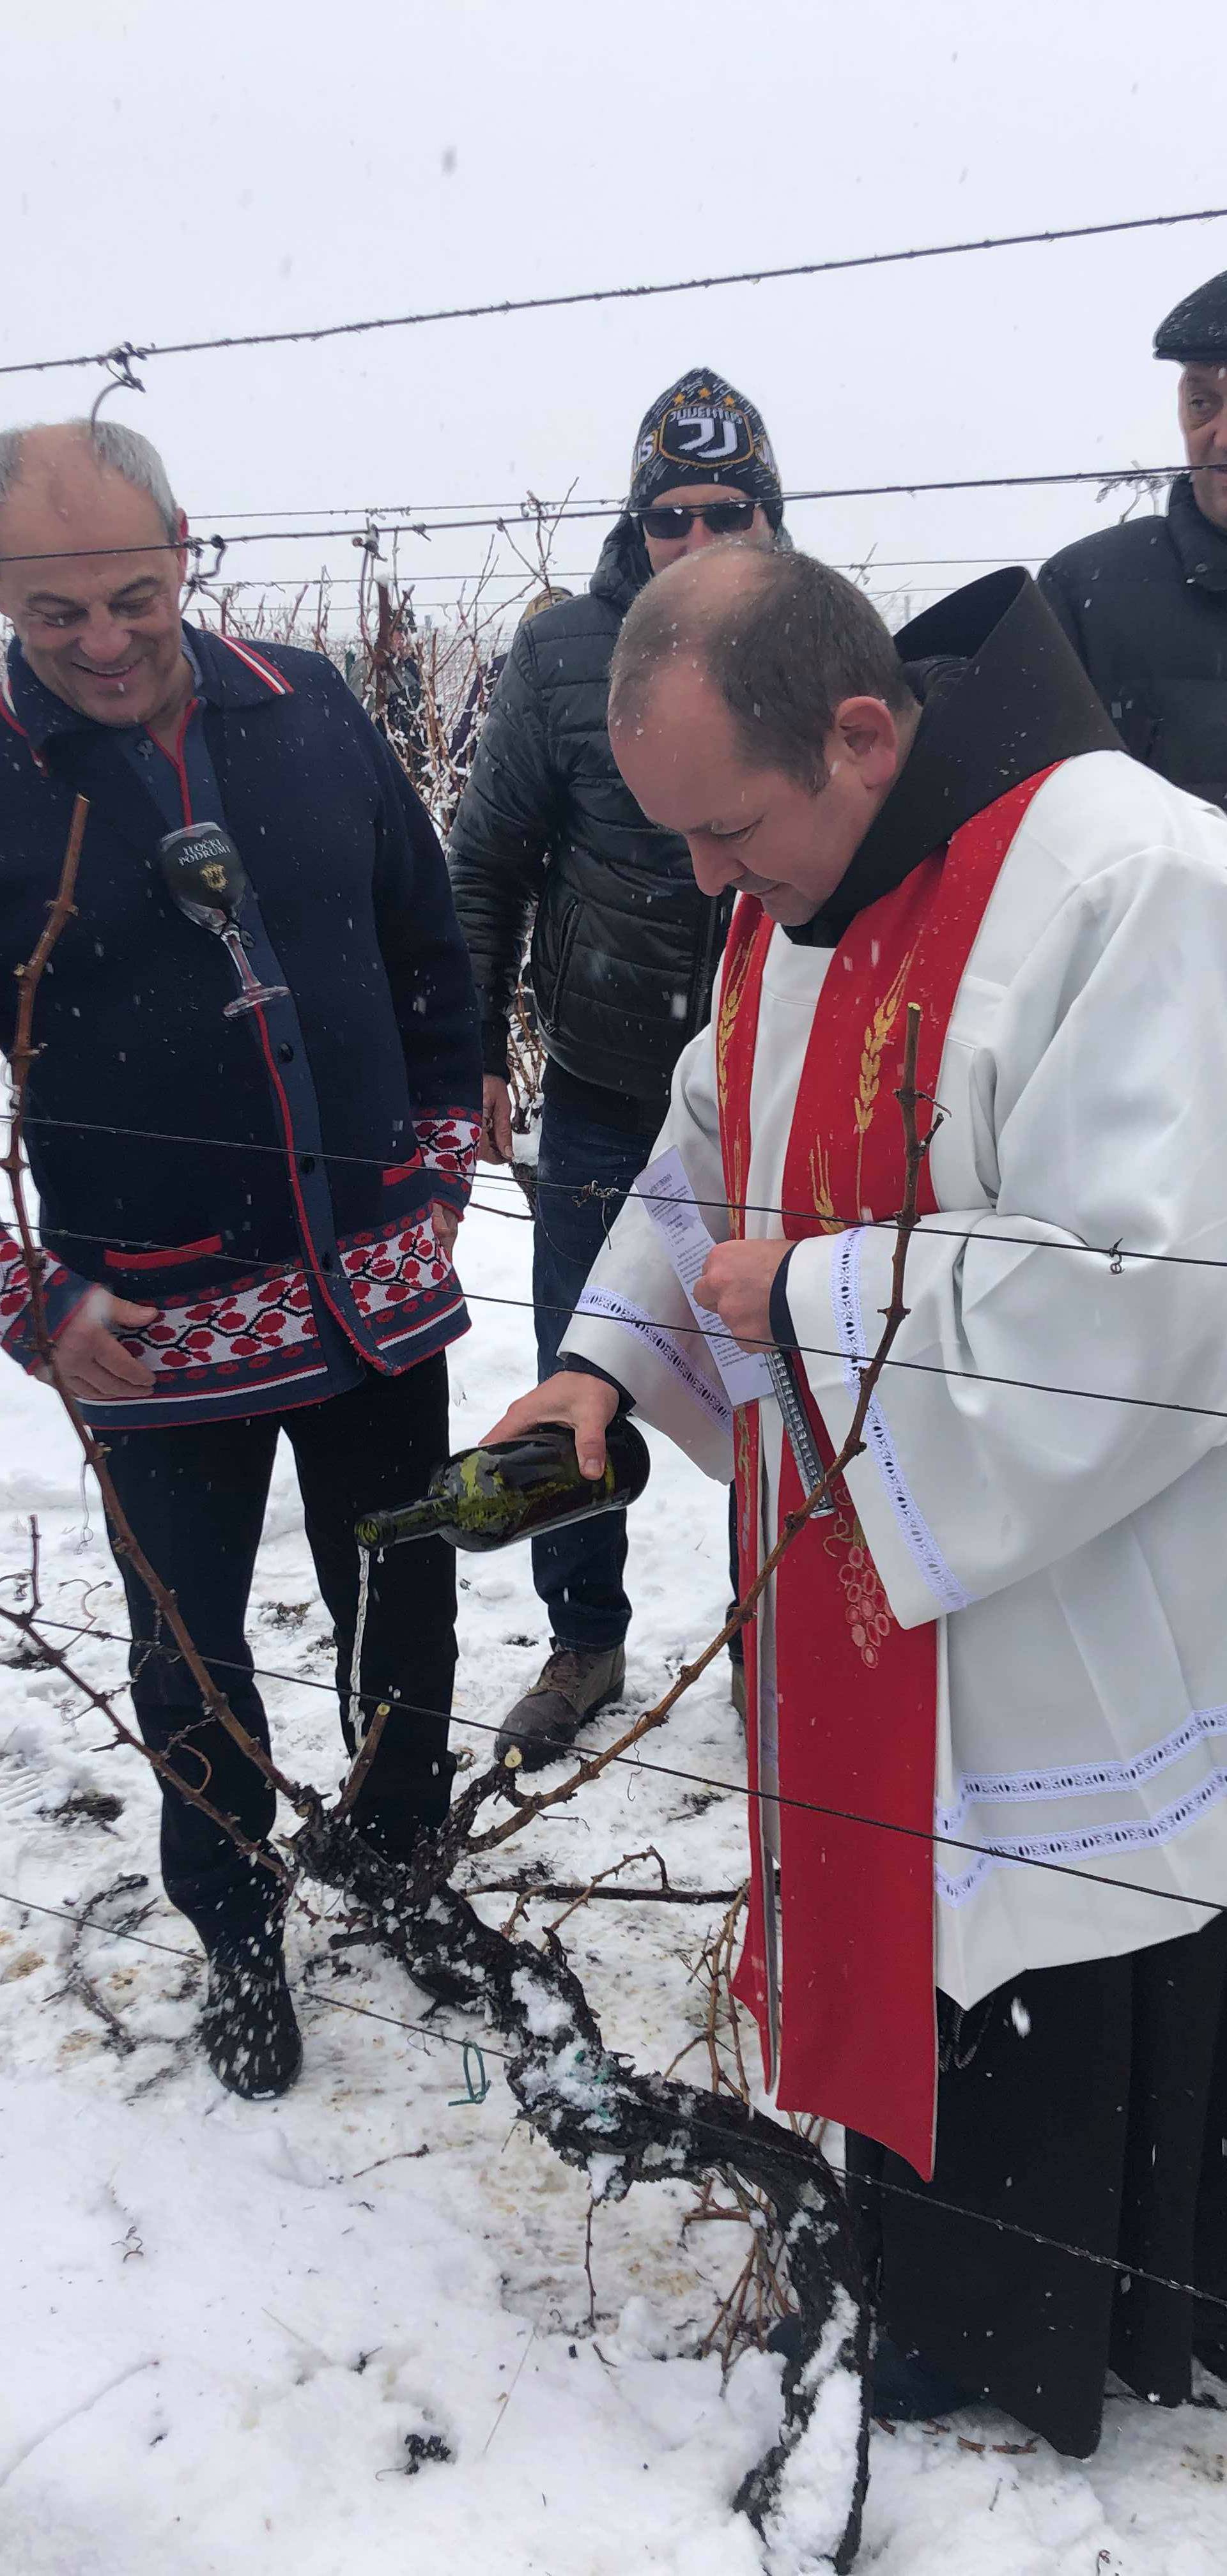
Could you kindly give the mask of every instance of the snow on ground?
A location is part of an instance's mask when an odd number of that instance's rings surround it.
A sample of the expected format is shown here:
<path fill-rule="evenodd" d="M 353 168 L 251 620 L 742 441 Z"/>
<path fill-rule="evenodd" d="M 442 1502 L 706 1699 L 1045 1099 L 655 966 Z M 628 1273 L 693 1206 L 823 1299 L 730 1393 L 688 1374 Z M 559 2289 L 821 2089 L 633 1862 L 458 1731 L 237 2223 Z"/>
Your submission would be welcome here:
<path fill-rule="evenodd" d="M 734 2229 L 680 2230 L 693 2196 L 675 2186 L 643 2187 L 595 2219 L 596 2336 L 588 2325 L 584 2184 L 520 2126 L 493 2054 L 486 2101 L 467 2104 L 458 2046 L 334 2008 L 332 1999 L 418 2022 L 427 2002 L 388 1964 L 330 1954 L 326 1913 L 296 1910 L 289 1944 L 308 2050 L 301 2084 L 281 2105 L 249 2108 L 221 2093 L 189 2045 L 201 1980 L 192 1958 L 87 1935 L 82 1960 L 128 2045 L 118 2048 L 79 1990 L 66 1989 L 72 1927 L 32 1909 L 97 1906 L 100 1927 L 147 1903 L 145 1937 L 191 1954 L 191 1936 L 157 1891 L 154 1782 L 135 1755 L 101 1750 L 104 1728 L 54 1675 L 15 1667 L 0 1636 L 0 1888 L 24 1904 L 0 1904 L 0 2313 L 0 2576 L 219 2576 L 239 2562 L 270 2576 L 342 2576 L 443 2566 L 509 2576 L 755 2576 L 762 2552 L 730 2499 L 778 2422 L 778 2364 L 748 2353 L 727 2381 L 696 2353 L 733 2260 Z M 1219 2576 L 1227 2555 L 1227 2419 L 1212 2411 L 1152 2412 L 1120 2399 L 1097 2460 L 1071 2465 L 990 2414 L 876 2436 L 862 2566 L 892 2576 Z M 55 1400 L 7 1371 L 0 1484 L 0 1573 L 27 1561 L 26 1515 L 39 1513 L 47 1611 L 120 1630 L 121 1592 Z M 632 1518 L 630 1700 L 643 1705 L 717 1622 L 726 1591 L 722 1499 L 674 1454 L 658 1447 L 653 1484 Z M 626 1766 L 518 1847 L 584 1879 L 622 1854 L 658 1844 L 679 1883 L 731 1885 L 744 1873 L 743 1800 Z M 283 1762 L 329 1786 L 340 1768 L 328 1640 L 283 1456 L 256 1582 L 251 1631 Z M 604 1906 L 576 1915 L 565 1936 L 611 2039 L 644 2066 L 666 2066 L 695 2030 L 699 2001 L 686 1971 L 706 1923 L 681 1909 Z M 474 1214 L 462 1239 L 476 1328 L 454 1355 L 455 1440 L 477 1437 L 531 1370 L 527 1295 L 529 1227 Z M 485 1753 L 471 1720 L 492 1721 L 535 1671 L 544 1635 L 525 1550 L 463 1562 L 459 1737 Z M 645 1756 L 733 1785 L 744 1771 L 722 1668 L 690 1693 Z M 91 1676 L 118 1684 L 123 1648 L 96 1636 L 77 1650 Z M 411 2469 L 407 2442 L 435 2435 L 452 2456 Z M 140 1872 L 148 1887 L 107 1897 L 117 1880 Z"/>

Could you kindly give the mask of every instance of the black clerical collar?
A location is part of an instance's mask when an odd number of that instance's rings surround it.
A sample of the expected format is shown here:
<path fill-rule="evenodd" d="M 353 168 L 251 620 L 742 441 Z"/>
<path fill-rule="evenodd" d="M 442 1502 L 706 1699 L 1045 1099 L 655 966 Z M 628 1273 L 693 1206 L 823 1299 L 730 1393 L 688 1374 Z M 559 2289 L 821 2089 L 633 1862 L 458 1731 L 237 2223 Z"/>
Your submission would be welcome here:
<path fill-rule="evenodd" d="M 894 640 L 923 712 L 907 760 L 834 893 L 808 923 L 787 931 L 796 944 L 834 947 L 858 913 L 902 882 L 917 864 L 947 843 L 955 831 L 1012 787 L 1062 759 L 1095 749 L 1123 747 L 1060 625 L 1029 574 L 1013 568 L 992 574 L 962 589 L 909 624 Z"/>

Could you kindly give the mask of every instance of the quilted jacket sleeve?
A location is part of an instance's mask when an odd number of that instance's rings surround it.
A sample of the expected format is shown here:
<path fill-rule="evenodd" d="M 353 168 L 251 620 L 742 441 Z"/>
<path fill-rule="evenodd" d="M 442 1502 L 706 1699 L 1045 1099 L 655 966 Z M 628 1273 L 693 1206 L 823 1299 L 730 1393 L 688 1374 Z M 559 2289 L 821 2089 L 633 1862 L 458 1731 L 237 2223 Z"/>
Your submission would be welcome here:
<path fill-rule="evenodd" d="M 529 919 L 542 888 L 549 849 L 561 817 L 561 783 L 550 750 L 531 628 L 521 627 L 495 690 L 450 838 L 449 861 L 454 901 L 479 993 L 485 1071 L 505 1076 L 507 1065 L 507 1018 Z"/>
<path fill-rule="evenodd" d="M 466 1205 L 480 1130 L 481 1072 L 476 1003 L 468 958 L 455 916 L 443 853 L 429 816 L 394 754 L 376 735 L 373 745 L 381 777 L 383 811 L 374 889 L 378 943 L 392 992 L 414 1107 L 418 1146 L 435 1173 L 439 1195 L 461 1209 Z"/>

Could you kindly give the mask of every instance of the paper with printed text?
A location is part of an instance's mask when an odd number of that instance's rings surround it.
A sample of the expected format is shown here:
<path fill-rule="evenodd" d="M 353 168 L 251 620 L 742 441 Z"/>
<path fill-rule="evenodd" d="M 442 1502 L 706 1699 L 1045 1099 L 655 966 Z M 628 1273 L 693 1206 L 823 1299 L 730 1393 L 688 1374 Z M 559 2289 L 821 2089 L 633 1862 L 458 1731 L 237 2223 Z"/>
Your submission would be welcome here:
<path fill-rule="evenodd" d="M 674 1148 L 656 1158 L 638 1177 L 634 1185 L 665 1248 L 733 1406 L 771 1396 L 774 1390 L 766 1355 L 746 1352 L 722 1325 L 718 1314 L 700 1305 L 692 1291 L 714 1242 L 696 1200 L 681 1154 Z"/>

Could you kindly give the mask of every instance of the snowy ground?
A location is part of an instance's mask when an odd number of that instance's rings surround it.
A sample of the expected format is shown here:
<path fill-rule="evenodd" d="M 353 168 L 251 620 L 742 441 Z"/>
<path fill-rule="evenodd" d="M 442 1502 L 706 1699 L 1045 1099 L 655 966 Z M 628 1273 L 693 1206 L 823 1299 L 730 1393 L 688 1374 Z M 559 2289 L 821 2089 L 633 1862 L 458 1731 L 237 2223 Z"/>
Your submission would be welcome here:
<path fill-rule="evenodd" d="M 308 2046 L 303 2080 L 282 2105 L 246 2108 L 220 2092 L 189 2046 L 200 1976 L 189 1959 L 89 1935 L 81 1956 L 128 2044 L 120 2049 L 66 1978 L 72 1927 L 31 1909 L 97 1907 L 100 1926 L 147 1902 L 146 1937 L 190 1953 L 192 1939 L 155 1886 L 107 1898 L 117 1879 L 155 1868 L 153 1780 L 134 1755 L 98 1750 L 104 1730 L 53 1676 L 12 1668 L 0 1637 L 0 1888 L 24 1902 L 0 1904 L 0 2185 L 7 2222 L 0 2247 L 0 2576 L 218 2576 L 240 2563 L 269 2576 L 341 2576 L 442 2567 L 513 2576 L 755 2576 L 761 2551 L 730 2499 L 778 2420 L 777 2365 L 748 2353 L 722 2389 L 717 2363 L 696 2358 L 736 2231 L 680 2229 L 691 2194 L 649 2187 L 595 2218 L 596 2336 L 588 2328 L 584 2186 L 518 2125 L 496 2059 L 483 2105 L 466 2105 L 459 2048 L 333 2007 L 329 1997 L 413 2021 L 426 2002 L 389 1967 L 360 1959 L 343 1975 L 327 1947 L 327 1921 L 297 1911 L 289 1940 Z M 1208 2410 L 1156 2414 L 1119 2400 L 1097 2460 L 1073 2466 L 1039 2445 L 1017 2456 L 1017 2428 L 991 2415 L 876 2436 L 862 2567 L 904 2576 L 1219 2576 L 1227 2558 L 1227 2418 Z M 120 1591 L 54 1400 L 8 1370 L 3 1387 L 0 1573 L 26 1561 L 25 1515 L 39 1512 L 48 1610 L 120 1628 Z M 717 1621 L 725 1590 L 721 1497 L 665 1451 L 633 1523 L 631 1696 L 641 1706 Z M 278 1747 L 288 1768 L 329 1785 L 339 1766 L 327 1644 L 289 1472 L 280 1473 L 270 1511 L 251 1624 Z M 744 1873 L 742 1801 L 627 1768 L 612 1771 L 575 1814 L 540 1824 L 531 1846 L 567 1878 L 657 1843 L 678 1882 L 731 1885 Z M 566 1936 L 611 2039 L 644 2066 L 666 2066 L 696 2026 L 688 1965 L 705 1925 L 691 1913 L 608 1906 L 577 1915 Z M 492 1719 L 535 1670 L 543 1635 L 526 1552 L 464 1561 L 459 1735 L 481 1753 L 490 1741 L 463 1722 Z M 455 1439 L 476 1436 L 530 1371 L 527 1314 L 474 1301 L 475 1330 L 454 1356 Z M 686 1698 L 648 1756 L 734 1784 L 743 1776 L 738 1733 L 722 1671 Z M 529 1227 L 475 1214 L 462 1236 L 467 1285 L 495 1299 L 527 1293 Z M 95 1638 L 78 1651 L 93 1676 L 118 1682 L 123 1649 Z M 406 2475 L 406 2437 L 434 2433 L 454 2456 Z"/>

